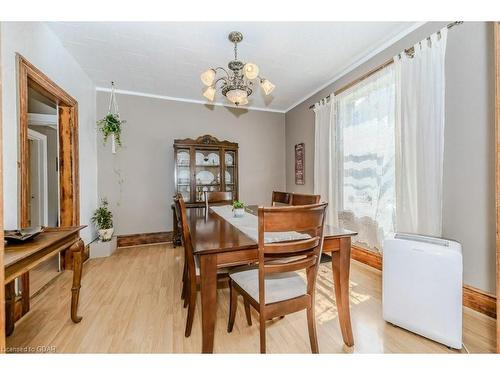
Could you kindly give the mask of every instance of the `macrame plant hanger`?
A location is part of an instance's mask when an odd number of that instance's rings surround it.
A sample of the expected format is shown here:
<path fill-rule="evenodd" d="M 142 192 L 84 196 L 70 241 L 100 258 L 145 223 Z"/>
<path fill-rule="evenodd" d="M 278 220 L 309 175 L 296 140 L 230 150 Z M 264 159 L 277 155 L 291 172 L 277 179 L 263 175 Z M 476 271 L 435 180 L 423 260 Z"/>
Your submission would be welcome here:
<path fill-rule="evenodd" d="M 111 91 L 109 103 L 108 114 L 115 114 L 119 120 L 120 117 L 119 115 L 118 104 L 115 95 L 115 90 L 114 81 L 111 81 Z M 111 134 L 112 148 L 112 153 L 116 155 L 116 145 L 115 134 L 113 133 Z"/>

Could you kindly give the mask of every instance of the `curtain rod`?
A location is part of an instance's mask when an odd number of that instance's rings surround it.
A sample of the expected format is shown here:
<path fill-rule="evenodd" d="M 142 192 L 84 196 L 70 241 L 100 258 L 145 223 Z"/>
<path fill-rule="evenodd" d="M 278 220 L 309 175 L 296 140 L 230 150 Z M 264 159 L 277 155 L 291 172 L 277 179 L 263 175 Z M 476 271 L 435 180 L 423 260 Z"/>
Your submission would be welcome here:
<path fill-rule="evenodd" d="M 343 91 L 344 91 L 360 81 L 375 73 L 389 65 L 394 61 L 391 59 L 359 78 L 339 89 L 334 94 L 338 94 Z M 317 104 L 323 100 L 327 100 L 331 98 L 331 93 L 325 97 L 319 100 L 315 103 L 309 106 L 309 109 L 313 109 L 315 106 Z M 451 29 L 453 27 L 458 25 L 463 24 L 463 21 L 456 21 L 446 25 L 447 29 Z M 413 49 L 413 46 L 403 50 L 407 53 L 411 53 Z M 426 38 L 427 40 L 430 36 Z"/>

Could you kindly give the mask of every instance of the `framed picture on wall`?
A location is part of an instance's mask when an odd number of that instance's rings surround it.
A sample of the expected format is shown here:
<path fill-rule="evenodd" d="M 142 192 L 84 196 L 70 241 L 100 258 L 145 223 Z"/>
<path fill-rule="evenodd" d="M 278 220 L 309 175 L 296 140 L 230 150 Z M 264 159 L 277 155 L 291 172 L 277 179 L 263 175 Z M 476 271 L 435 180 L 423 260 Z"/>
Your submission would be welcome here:
<path fill-rule="evenodd" d="M 295 145 L 295 184 L 298 185 L 304 185 L 305 183 L 305 147 L 304 143 L 300 143 Z"/>

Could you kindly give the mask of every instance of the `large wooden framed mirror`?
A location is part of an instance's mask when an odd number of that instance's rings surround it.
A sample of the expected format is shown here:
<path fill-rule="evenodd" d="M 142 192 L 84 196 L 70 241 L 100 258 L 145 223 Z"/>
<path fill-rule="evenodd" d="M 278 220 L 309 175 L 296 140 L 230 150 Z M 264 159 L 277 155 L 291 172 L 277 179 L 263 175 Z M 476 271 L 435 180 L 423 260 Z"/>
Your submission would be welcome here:
<path fill-rule="evenodd" d="M 79 187 L 78 164 L 78 105 L 76 100 L 58 86 L 43 73 L 20 55 L 17 55 L 18 63 L 19 117 L 20 140 L 19 169 L 20 194 L 19 217 L 19 224 L 20 228 L 43 224 L 53 226 L 75 226 L 79 224 Z M 45 221 L 35 220 L 33 212 L 38 212 L 33 209 L 34 202 L 43 201 L 40 197 L 36 198 L 36 194 L 32 192 L 33 184 L 29 181 L 35 179 L 30 171 L 30 163 L 33 164 L 32 154 L 38 149 L 35 143 L 43 143 L 44 135 L 29 126 L 33 124 L 29 112 L 29 96 L 38 95 L 47 106 L 53 104 L 55 113 L 54 127 L 57 132 L 57 153 L 58 161 L 55 167 L 58 173 L 57 202 L 57 219 L 49 223 Z"/>

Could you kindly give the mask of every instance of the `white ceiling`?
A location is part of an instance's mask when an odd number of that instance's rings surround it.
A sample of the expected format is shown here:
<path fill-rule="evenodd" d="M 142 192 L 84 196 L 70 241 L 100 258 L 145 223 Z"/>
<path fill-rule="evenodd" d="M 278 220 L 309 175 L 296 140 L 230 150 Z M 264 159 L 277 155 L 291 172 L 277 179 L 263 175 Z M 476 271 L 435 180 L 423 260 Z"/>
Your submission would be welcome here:
<path fill-rule="evenodd" d="M 204 23 L 190 22 L 52 22 L 47 24 L 54 32 L 98 87 L 109 87 L 110 81 L 114 80 L 118 89 L 194 101 L 205 101 L 202 92 L 204 87 L 199 78 L 201 72 L 210 67 L 226 66 L 233 56 L 233 47 L 226 37 L 230 31 L 237 30 L 244 34 L 244 39 L 238 46 L 239 57 L 244 61 L 255 62 L 260 68 L 261 74 L 275 84 L 276 88 L 270 97 L 265 97 L 260 88 L 256 87 L 248 106 L 262 109 L 284 111 L 316 91 L 347 68 L 387 43 L 415 28 L 414 22 L 317 22 L 313 23 L 273 22 L 232 23 L 222 22 Z M 227 104 L 225 98 L 218 92 L 215 102 Z"/>

